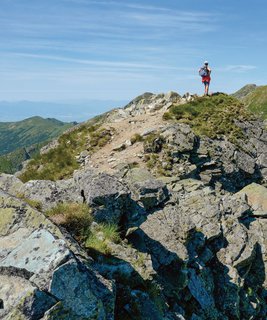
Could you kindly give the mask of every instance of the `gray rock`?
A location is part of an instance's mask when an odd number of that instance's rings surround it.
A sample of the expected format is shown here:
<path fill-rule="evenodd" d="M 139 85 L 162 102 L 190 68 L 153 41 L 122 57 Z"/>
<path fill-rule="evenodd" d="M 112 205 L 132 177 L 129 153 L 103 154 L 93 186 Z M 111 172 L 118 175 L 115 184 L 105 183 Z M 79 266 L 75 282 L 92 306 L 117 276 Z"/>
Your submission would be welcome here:
<path fill-rule="evenodd" d="M 39 319 L 43 317 L 44 313 L 56 304 L 57 300 L 51 295 L 43 291 L 41 291 L 29 281 L 20 277 L 16 276 L 11 276 L 1 275 L 0 278 L 1 286 L 0 293 L 2 298 L 3 304 L 3 308 L 0 309 L 0 318 L 3 319 Z M 19 309 L 14 307 L 19 306 Z"/>
<path fill-rule="evenodd" d="M 25 270 L 31 275 L 30 280 L 42 289 L 47 289 L 51 275 L 54 269 L 63 262 L 67 260 L 71 257 L 71 252 L 67 249 L 66 244 L 63 240 L 56 240 L 54 236 L 49 232 L 45 230 L 36 230 L 21 243 L 16 247 L 5 257 L 0 262 L 0 269 L 13 272 L 14 269 Z"/>
<path fill-rule="evenodd" d="M 94 209 L 93 213 L 97 221 L 101 221 L 118 223 L 124 212 L 126 212 L 126 209 L 129 202 L 129 190 L 114 176 L 109 175 L 105 173 L 98 173 L 94 170 L 89 170 L 83 171 L 77 171 L 74 175 L 74 180 L 85 200 L 88 205 Z"/>
<path fill-rule="evenodd" d="M 0 312 L 0 317 L 6 319 L 58 319 L 58 315 L 70 315 L 69 319 L 83 319 L 85 314 L 88 319 L 113 319 L 115 294 L 114 296 L 112 283 L 106 280 L 95 271 L 84 264 L 84 260 L 78 260 L 87 257 L 86 253 L 82 253 L 82 249 L 78 250 L 78 257 L 74 253 L 77 249 L 77 244 L 72 244 L 70 238 L 66 238 L 56 226 L 41 213 L 35 210 L 22 201 L 9 195 L 3 191 L 0 191 L 0 279 L 1 283 L 0 294 L 2 305 Z M 75 295 L 79 289 L 79 295 Z M 78 302 L 82 301 L 82 307 Z"/>
<path fill-rule="evenodd" d="M 71 313 L 76 315 L 76 319 L 113 319 L 114 301 L 114 296 L 112 292 L 112 285 L 108 290 L 98 277 L 98 276 L 88 269 L 83 265 L 78 263 L 74 260 L 70 260 L 58 268 L 59 269 L 54 270 L 52 281 L 50 287 L 51 294 L 61 301 L 61 302 L 65 310 L 71 310 Z"/>
<path fill-rule="evenodd" d="M 123 143 L 117 146 L 112 149 L 114 151 L 118 151 L 119 152 L 125 150 L 127 146 L 125 145 L 127 144 Z"/>
<path fill-rule="evenodd" d="M 165 183 L 161 181 L 154 178 L 148 170 L 140 168 L 134 168 L 129 170 L 125 176 L 125 180 L 127 183 L 132 193 L 132 198 L 139 203 L 146 209 L 150 209 L 156 207 L 166 201 L 168 197 L 168 191 Z"/>
<path fill-rule="evenodd" d="M 0 189 L 4 190 L 6 192 L 16 196 L 19 192 L 19 191 L 23 186 L 23 185 L 22 181 L 17 178 L 13 175 L 12 175 L 1 173 L 0 176 Z"/>
<path fill-rule="evenodd" d="M 59 203 L 64 202 L 73 202 L 82 203 L 83 199 L 80 192 L 78 188 L 74 183 L 73 178 L 68 180 L 60 180 L 55 182 L 51 181 L 41 180 L 32 180 L 24 184 L 20 191 L 26 198 L 37 201 L 41 202 L 43 210 L 48 210 L 55 206 Z"/>
<path fill-rule="evenodd" d="M 168 146 L 174 150 L 179 153 L 188 152 L 193 150 L 196 140 L 195 134 L 192 131 L 188 125 L 184 124 L 172 124 L 174 125 L 169 125 L 164 128 L 161 133 L 165 140 Z"/>
<path fill-rule="evenodd" d="M 158 94 L 146 93 L 136 98 L 127 105 L 126 105 L 124 109 L 130 116 L 134 116 L 142 114 L 151 113 L 153 113 L 161 109 L 166 110 L 174 103 L 176 103 L 180 102 L 181 98 L 177 93 L 173 92 L 170 92 L 166 94 Z"/>
<path fill-rule="evenodd" d="M 254 211 L 260 211 L 264 212 L 267 211 L 267 188 L 261 185 L 254 183 L 251 184 L 246 186 L 246 187 L 239 191 L 238 195 L 245 195 L 247 201 Z"/>
<path fill-rule="evenodd" d="M 205 309 L 214 308 L 215 306 L 214 300 L 211 292 L 208 292 L 207 288 L 205 288 L 206 283 L 204 282 L 206 281 L 201 278 L 201 276 L 197 275 L 195 270 L 190 268 L 189 273 L 189 278 L 188 287 L 190 291 L 194 297 L 199 303 L 201 307 L 205 310 Z"/>

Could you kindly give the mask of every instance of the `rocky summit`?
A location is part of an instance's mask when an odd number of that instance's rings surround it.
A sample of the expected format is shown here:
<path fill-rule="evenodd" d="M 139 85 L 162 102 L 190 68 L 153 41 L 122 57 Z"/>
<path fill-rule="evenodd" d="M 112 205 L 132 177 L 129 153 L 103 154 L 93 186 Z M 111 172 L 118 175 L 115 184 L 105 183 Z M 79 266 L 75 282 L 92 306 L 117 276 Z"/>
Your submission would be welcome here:
<path fill-rule="evenodd" d="M 144 93 L 125 106 L 76 126 L 43 149 L 38 157 L 24 165 L 23 170 L 15 175 L 0 174 L 0 318 L 8 320 L 18 319 L 163 320 L 267 320 L 267 139 L 266 120 L 234 97 L 219 93 L 207 98 L 188 94 L 184 96 L 171 92 L 166 94 Z"/>

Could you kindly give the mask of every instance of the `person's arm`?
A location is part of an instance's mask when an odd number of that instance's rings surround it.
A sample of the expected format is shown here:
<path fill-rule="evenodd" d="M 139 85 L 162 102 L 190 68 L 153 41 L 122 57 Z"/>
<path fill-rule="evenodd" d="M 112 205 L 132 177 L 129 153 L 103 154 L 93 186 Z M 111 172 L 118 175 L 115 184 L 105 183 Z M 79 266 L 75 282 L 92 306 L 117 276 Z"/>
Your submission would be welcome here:
<path fill-rule="evenodd" d="M 211 69 L 209 68 L 208 67 L 209 75 L 211 74 Z"/>

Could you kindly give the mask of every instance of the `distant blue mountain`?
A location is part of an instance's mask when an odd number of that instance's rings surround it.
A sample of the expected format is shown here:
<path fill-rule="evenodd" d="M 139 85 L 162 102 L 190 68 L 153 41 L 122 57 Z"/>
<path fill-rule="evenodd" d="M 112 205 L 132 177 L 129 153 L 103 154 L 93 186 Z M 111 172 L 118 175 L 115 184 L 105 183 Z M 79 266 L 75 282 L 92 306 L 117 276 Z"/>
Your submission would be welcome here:
<path fill-rule="evenodd" d="M 44 118 L 55 118 L 65 122 L 71 122 L 75 121 L 80 122 L 90 119 L 96 115 L 101 114 L 114 108 L 123 106 L 128 102 L 126 101 L 103 100 L 88 100 L 88 101 L 58 102 L 55 103 L 51 102 L 42 102 L 22 101 L 14 102 L 0 101 L 0 122 L 10 122 L 23 120 L 23 119 L 35 116 L 40 116 Z"/>

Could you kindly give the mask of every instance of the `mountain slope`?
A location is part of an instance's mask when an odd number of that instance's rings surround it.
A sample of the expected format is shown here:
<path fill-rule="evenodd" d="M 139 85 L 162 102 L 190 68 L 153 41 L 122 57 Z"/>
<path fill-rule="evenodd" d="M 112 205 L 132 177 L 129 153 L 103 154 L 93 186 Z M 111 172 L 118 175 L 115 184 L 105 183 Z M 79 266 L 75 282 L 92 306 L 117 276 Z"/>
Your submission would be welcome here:
<path fill-rule="evenodd" d="M 40 150 L 43 146 L 47 144 L 47 141 L 41 143 L 35 144 L 28 147 L 19 148 L 9 153 L 0 156 L 0 172 L 12 174 L 16 173 L 16 172 L 21 170 L 23 166 L 23 162 L 24 162 L 35 157 L 39 154 Z"/>
<path fill-rule="evenodd" d="M 254 84 L 248 84 L 233 94 L 231 95 L 234 97 L 238 99 L 243 102 L 248 109 L 254 114 L 262 118 L 263 119 L 267 119 L 267 86 L 257 86 Z"/>
<path fill-rule="evenodd" d="M 250 84 L 246 85 L 240 89 L 236 92 L 231 95 L 236 98 L 241 100 L 243 99 L 252 92 L 257 89 L 257 86 L 254 84 Z"/>
<path fill-rule="evenodd" d="M 267 86 L 261 86 L 259 87 L 258 87 L 250 93 L 242 98 L 243 103 L 247 106 L 250 111 L 262 117 L 263 119 L 267 119 Z"/>
<path fill-rule="evenodd" d="M 40 156 L 29 163 L 21 177 L 26 183 L 11 175 L 0 174 L 0 241 L 3 245 L 0 258 L 1 282 L 5 284 L 0 288 L 0 317 L 39 319 L 184 320 L 267 319 L 267 282 L 266 278 L 267 262 L 267 187 L 267 133 L 263 120 L 252 114 L 239 100 L 224 94 L 216 94 L 212 97 L 182 96 L 174 93 L 156 95 L 147 93 L 130 102 L 125 108 L 116 110 L 69 130 L 42 151 Z M 95 272 L 103 277 L 93 282 Z"/>
<path fill-rule="evenodd" d="M 66 123 L 53 119 L 44 119 L 40 117 L 33 117 L 17 122 L 0 122 L 0 155 L 6 154 L 11 152 L 18 148 L 31 146 L 31 145 L 53 139 L 59 135 L 64 131 L 74 125 L 70 123 Z"/>

